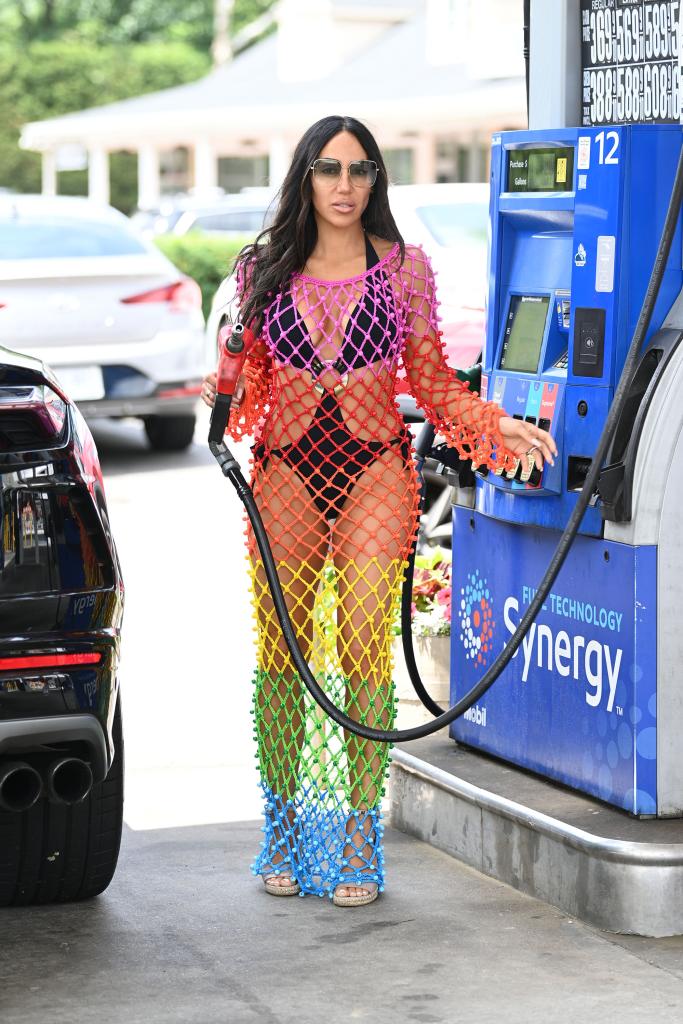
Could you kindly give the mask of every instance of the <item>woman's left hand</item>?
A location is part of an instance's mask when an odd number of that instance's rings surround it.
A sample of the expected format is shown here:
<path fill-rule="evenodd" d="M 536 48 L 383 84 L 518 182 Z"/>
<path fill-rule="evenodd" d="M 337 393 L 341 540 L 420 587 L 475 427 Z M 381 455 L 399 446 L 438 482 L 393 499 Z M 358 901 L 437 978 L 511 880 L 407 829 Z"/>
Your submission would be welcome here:
<path fill-rule="evenodd" d="M 533 454 L 535 465 L 540 471 L 546 461 L 554 466 L 554 458 L 558 453 L 556 445 L 550 433 L 526 421 L 504 416 L 499 420 L 499 430 L 508 449 L 520 458 L 528 454 Z"/>

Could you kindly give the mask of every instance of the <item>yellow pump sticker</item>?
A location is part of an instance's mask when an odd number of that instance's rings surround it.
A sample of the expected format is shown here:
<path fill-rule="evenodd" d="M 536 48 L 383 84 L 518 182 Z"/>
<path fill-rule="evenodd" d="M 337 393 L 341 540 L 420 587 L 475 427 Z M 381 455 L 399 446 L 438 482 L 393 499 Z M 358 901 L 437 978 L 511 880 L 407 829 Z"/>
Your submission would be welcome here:
<path fill-rule="evenodd" d="M 556 183 L 561 184 L 566 183 L 567 177 L 567 157 L 562 157 L 557 159 L 556 164 Z"/>

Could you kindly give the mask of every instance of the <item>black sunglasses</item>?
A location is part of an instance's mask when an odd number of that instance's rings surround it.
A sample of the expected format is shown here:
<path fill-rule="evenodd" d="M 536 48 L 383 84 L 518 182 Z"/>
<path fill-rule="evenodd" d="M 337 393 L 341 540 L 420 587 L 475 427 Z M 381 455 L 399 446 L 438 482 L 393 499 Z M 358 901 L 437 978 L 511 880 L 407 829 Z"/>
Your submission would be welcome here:
<path fill-rule="evenodd" d="M 372 187 L 376 182 L 378 171 L 378 166 L 374 160 L 355 160 L 348 164 L 349 181 L 356 187 Z M 319 157 L 309 167 L 317 181 L 332 185 L 340 179 L 342 171 L 342 162 L 335 158 L 327 158 Z"/>

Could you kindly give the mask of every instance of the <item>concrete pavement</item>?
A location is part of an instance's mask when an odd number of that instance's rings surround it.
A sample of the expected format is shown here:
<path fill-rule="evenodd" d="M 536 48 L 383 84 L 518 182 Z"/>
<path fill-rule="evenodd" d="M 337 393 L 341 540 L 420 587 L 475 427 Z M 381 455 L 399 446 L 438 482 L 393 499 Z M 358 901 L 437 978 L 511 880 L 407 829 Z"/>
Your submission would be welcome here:
<path fill-rule="evenodd" d="M 482 1024 L 546 1024 L 549 1019 L 587 1024 L 659 1024 L 683 1017 L 683 940 L 646 940 L 605 935 L 468 868 L 426 845 L 395 832 L 387 832 L 388 892 L 371 907 L 345 911 L 317 898 L 272 899 L 248 870 L 260 840 L 257 796 L 249 708 L 253 655 L 241 543 L 241 510 L 203 445 L 205 423 L 198 430 L 198 444 L 183 456 L 151 457 L 137 428 L 122 423 L 99 434 L 112 522 L 128 584 L 122 674 L 128 763 L 126 825 L 119 869 L 110 889 L 97 900 L 80 904 L 1 911 L 3 962 L 0 984 L 0 1023 L 7 1024 L 340 1024 L 347 1022 L 450 1024 L 464 1020 Z"/>
<path fill-rule="evenodd" d="M 548 907 L 468 869 L 426 845 L 391 831 L 388 836 L 389 885 L 387 893 L 371 906 L 348 911 L 316 897 L 272 898 L 247 871 L 259 835 L 257 823 L 237 823 L 126 833 L 119 871 L 109 891 L 98 900 L 79 905 L 3 911 L 4 964 L 0 1003 L 2 1024 L 339 1024 L 350 1022 L 449 1024 L 465 1020 L 483 1024 L 547 1024 L 547 1020 L 632 1024 L 670 1024 L 683 1014 L 683 972 L 679 944 L 623 941 L 597 933 Z"/>

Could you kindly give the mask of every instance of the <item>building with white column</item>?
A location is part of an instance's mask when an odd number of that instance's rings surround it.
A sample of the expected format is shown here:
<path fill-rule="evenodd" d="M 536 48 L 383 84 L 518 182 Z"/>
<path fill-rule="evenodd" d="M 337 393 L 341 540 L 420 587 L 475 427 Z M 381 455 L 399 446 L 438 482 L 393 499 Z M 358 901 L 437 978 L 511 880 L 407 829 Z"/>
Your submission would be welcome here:
<path fill-rule="evenodd" d="M 295 142 L 309 124 L 328 113 L 349 114 L 366 122 L 379 140 L 393 180 L 398 183 L 485 179 L 490 136 L 497 130 L 526 126 L 521 3 L 515 0 L 281 0 L 275 9 L 276 31 L 197 82 L 24 126 L 20 144 L 43 154 L 43 191 L 55 192 L 60 150 L 80 144 L 88 153 L 88 194 L 105 202 L 109 193 L 108 154 L 121 149 L 138 153 L 138 206 L 153 207 L 164 193 L 192 189 L 198 194 L 211 194 L 219 186 L 230 192 L 247 185 L 276 185 L 282 180 Z"/>

